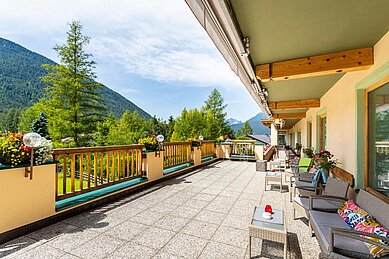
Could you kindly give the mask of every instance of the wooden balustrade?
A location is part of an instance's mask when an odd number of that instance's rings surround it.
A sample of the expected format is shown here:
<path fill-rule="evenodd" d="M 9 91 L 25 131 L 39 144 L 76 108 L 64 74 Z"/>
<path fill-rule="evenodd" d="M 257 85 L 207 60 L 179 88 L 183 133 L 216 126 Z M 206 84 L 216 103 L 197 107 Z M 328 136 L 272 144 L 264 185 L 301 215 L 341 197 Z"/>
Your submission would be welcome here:
<path fill-rule="evenodd" d="M 255 156 L 255 141 L 247 140 L 235 140 L 233 141 L 231 153 L 232 155 L 247 156 Z"/>
<path fill-rule="evenodd" d="M 215 142 L 213 141 L 202 141 L 201 146 L 201 154 L 202 158 L 207 157 L 213 156 L 215 153 Z"/>
<path fill-rule="evenodd" d="M 56 161 L 58 161 L 56 173 L 56 200 L 61 200 L 67 198 L 114 184 L 133 179 L 142 176 L 142 151 L 143 145 L 127 145 L 125 146 L 91 147 L 81 148 L 75 148 L 55 149 L 53 154 Z"/>
<path fill-rule="evenodd" d="M 164 160 L 163 165 L 164 163 L 164 169 L 176 166 L 182 164 L 187 163 L 192 161 L 191 152 L 191 142 L 173 142 L 169 143 L 165 143 L 163 144 L 164 154 Z"/>

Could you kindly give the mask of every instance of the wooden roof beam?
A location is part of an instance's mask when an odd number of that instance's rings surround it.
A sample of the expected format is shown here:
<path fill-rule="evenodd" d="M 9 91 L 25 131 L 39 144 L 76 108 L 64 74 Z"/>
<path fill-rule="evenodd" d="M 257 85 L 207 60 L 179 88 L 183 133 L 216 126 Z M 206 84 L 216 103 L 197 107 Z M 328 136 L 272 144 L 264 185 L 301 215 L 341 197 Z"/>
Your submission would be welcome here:
<path fill-rule="evenodd" d="M 273 102 L 269 102 L 268 105 L 271 110 L 282 110 L 295 109 L 314 108 L 320 107 L 320 99 L 310 99 L 306 100 L 301 100 L 287 101 Z"/>
<path fill-rule="evenodd" d="M 322 55 L 312 56 L 290 60 L 258 65 L 256 67 L 256 77 L 263 82 L 267 82 L 273 80 L 284 80 L 308 77 L 334 74 L 362 70 L 370 68 L 374 63 L 374 58 L 373 47 L 363 48 L 332 53 Z"/>
<path fill-rule="evenodd" d="M 304 118 L 306 117 L 306 113 L 305 112 L 302 112 L 298 113 L 285 113 L 273 114 L 273 118 L 276 119 L 297 119 Z"/>

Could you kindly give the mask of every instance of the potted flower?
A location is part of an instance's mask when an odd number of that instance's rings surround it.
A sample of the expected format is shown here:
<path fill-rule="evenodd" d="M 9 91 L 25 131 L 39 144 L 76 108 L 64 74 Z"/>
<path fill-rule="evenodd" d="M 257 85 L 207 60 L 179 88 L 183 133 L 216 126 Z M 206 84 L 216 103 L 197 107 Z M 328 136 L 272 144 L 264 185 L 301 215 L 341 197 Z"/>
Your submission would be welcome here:
<path fill-rule="evenodd" d="M 307 156 L 305 157 L 312 158 L 314 155 L 314 149 L 310 147 L 306 147 L 308 148 L 304 148 L 303 151 L 303 153 Z"/>
<path fill-rule="evenodd" d="M 29 155 L 30 149 L 24 146 L 23 141 L 23 133 L 8 133 L 0 137 L 0 164 L 9 166 L 13 167 L 21 164 L 25 164 L 29 163 Z"/>
<path fill-rule="evenodd" d="M 31 149 L 27 147 L 23 144 L 23 133 L 10 133 L 12 132 L 0 136 L 0 165 L 8 167 L 13 167 L 24 164 L 29 164 L 31 159 L 30 155 Z M 52 145 L 51 141 L 44 138 L 42 138 L 42 143 L 38 149 L 36 149 L 34 157 L 34 164 L 38 165 L 53 161 L 52 152 Z"/>
<path fill-rule="evenodd" d="M 340 164 L 337 159 L 333 159 L 334 155 L 329 152 L 331 151 L 324 150 L 319 153 L 319 159 L 317 160 L 317 164 L 318 168 L 323 170 L 326 174 L 328 176 L 329 171 L 333 168 L 338 164 Z"/>
<path fill-rule="evenodd" d="M 188 138 L 187 141 L 191 141 L 191 147 L 199 147 L 200 145 L 200 140 L 199 142 L 198 138 L 192 137 L 193 138 Z"/>
<path fill-rule="evenodd" d="M 139 139 L 138 144 L 142 144 L 144 145 L 146 150 L 149 150 L 154 151 L 158 149 L 158 144 L 156 138 L 154 136 L 150 136 L 145 138 Z"/>
<path fill-rule="evenodd" d="M 302 145 L 303 144 L 297 143 L 296 144 L 295 148 L 297 153 L 300 154 L 301 153 Z"/>

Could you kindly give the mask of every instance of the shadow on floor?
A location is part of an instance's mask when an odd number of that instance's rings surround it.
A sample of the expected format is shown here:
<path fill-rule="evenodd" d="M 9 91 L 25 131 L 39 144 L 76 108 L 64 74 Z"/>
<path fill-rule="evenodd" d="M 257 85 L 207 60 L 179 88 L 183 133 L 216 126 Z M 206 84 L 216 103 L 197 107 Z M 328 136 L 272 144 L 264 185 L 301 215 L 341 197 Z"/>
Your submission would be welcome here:
<path fill-rule="evenodd" d="M 281 259 L 283 258 L 284 244 L 266 240 L 262 240 L 261 250 L 261 254 L 250 257 L 253 259 L 264 258 Z M 298 236 L 294 233 L 288 233 L 288 258 L 302 259 L 302 254 L 299 243 Z"/>
<path fill-rule="evenodd" d="M 119 207 L 125 204 L 133 201 L 162 189 L 165 187 L 185 183 L 192 183 L 185 178 L 206 169 L 218 168 L 219 161 L 215 163 L 202 168 L 165 181 L 150 187 L 114 202 L 102 206 L 64 220 L 57 223 L 35 231 L 26 235 L 3 244 L 0 244 L 0 258 L 7 256 L 17 256 L 17 253 L 21 250 L 27 251 L 50 240 L 52 240 L 64 234 L 69 234 L 79 232 L 89 228 L 94 229 L 99 229 L 107 227 L 110 223 L 104 221 L 107 217 L 106 213 Z"/>
<path fill-rule="evenodd" d="M 265 189 L 267 190 L 265 191 L 278 191 L 279 193 L 280 189 L 280 185 L 279 184 L 269 184 L 268 186 L 270 185 L 270 188 L 269 187 L 266 187 L 270 189 Z M 285 192 L 289 192 L 289 186 L 287 185 L 282 185 L 282 190 L 283 194 Z"/>

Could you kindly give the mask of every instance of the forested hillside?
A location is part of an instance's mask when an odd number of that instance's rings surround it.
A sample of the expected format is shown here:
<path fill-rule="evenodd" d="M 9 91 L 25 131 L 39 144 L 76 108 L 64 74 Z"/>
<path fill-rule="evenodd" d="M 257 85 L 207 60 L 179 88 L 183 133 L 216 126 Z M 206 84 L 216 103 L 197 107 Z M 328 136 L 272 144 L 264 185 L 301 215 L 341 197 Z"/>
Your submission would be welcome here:
<path fill-rule="evenodd" d="M 41 64 L 56 64 L 53 61 L 41 55 L 31 51 L 11 41 L 0 38 L 0 114 L 12 108 L 26 108 L 30 106 L 43 96 L 45 85 L 41 82 L 40 77 L 46 75 L 46 71 Z M 105 86 L 102 89 L 102 95 L 106 105 L 108 114 L 111 111 L 116 117 L 120 117 L 125 110 L 133 111 L 137 110 L 140 116 L 147 119 L 152 117 L 150 115 L 130 101 L 116 92 Z"/>

